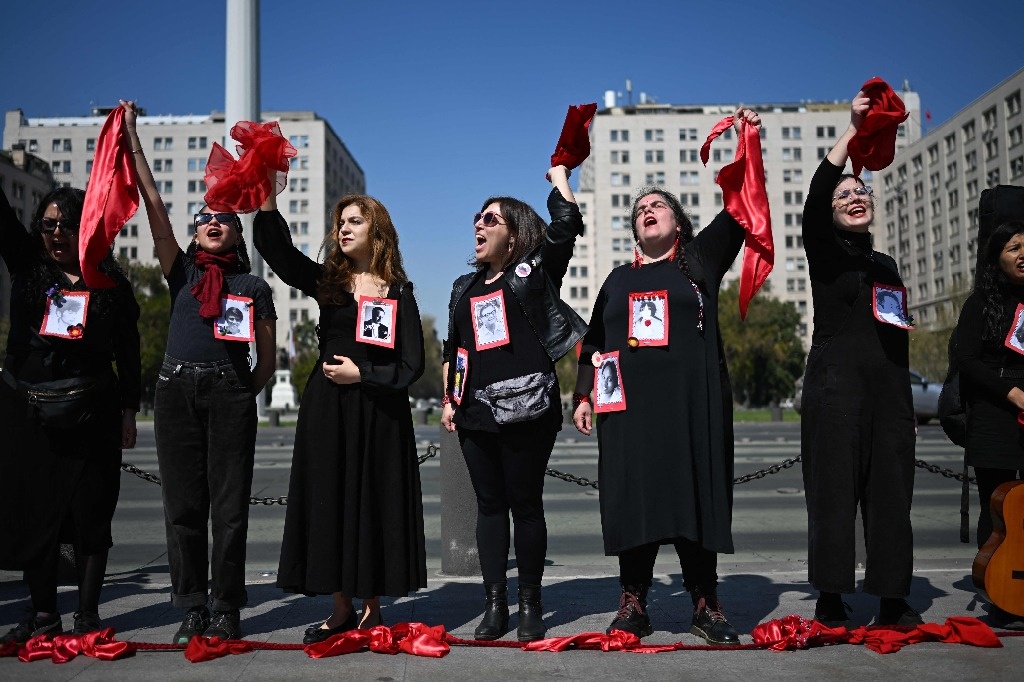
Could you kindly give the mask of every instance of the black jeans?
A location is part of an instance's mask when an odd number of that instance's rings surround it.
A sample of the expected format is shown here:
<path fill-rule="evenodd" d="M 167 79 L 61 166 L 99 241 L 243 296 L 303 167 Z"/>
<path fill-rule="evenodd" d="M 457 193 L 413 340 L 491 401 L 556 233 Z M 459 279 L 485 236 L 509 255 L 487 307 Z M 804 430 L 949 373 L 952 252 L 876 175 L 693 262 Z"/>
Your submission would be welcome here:
<path fill-rule="evenodd" d="M 698 592 L 703 595 L 715 594 L 717 590 L 717 553 L 704 548 L 697 542 L 684 538 L 680 538 L 671 542 L 675 549 L 680 563 L 685 588 L 692 594 Z M 623 586 L 649 587 L 653 579 L 653 571 L 661 543 L 651 543 L 624 550 L 619 554 L 620 580 Z"/>
<path fill-rule="evenodd" d="M 230 362 L 190 363 L 166 357 L 160 373 L 155 394 L 155 432 L 164 508 L 173 605 L 185 608 L 207 604 L 208 572 L 212 573 L 212 586 L 209 590 L 214 611 L 238 609 L 248 602 L 244 577 L 247 533 L 257 422 L 256 404 L 247 382 L 240 381 Z M 213 540 L 212 555 L 208 562 L 207 520 L 211 520 Z"/>
<path fill-rule="evenodd" d="M 484 583 L 505 582 L 509 545 L 509 512 L 514 520 L 514 544 L 520 584 L 541 585 L 547 545 L 547 532 L 542 498 L 546 467 L 558 432 L 534 421 L 502 426 L 500 433 L 459 429 L 458 433 L 464 456 L 477 499 L 477 543 Z"/>

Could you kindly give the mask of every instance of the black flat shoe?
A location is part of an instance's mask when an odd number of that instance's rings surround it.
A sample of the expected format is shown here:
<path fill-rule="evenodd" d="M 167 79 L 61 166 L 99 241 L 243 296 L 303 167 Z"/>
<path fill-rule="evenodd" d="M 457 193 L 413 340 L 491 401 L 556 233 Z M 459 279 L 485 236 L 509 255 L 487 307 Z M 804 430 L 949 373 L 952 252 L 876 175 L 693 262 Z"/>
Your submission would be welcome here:
<path fill-rule="evenodd" d="M 322 642 L 334 635 L 343 633 L 348 631 L 355 630 L 357 626 L 354 608 L 345 620 L 340 625 L 333 628 L 327 628 L 322 625 L 314 625 L 306 629 L 302 642 L 307 645 Z"/>
<path fill-rule="evenodd" d="M 826 627 L 833 628 L 844 626 L 849 622 L 849 613 L 852 613 L 852 609 L 846 602 L 842 601 L 841 596 L 836 593 L 822 593 L 819 597 L 816 603 L 814 615 L 814 620 L 820 623 Z"/>

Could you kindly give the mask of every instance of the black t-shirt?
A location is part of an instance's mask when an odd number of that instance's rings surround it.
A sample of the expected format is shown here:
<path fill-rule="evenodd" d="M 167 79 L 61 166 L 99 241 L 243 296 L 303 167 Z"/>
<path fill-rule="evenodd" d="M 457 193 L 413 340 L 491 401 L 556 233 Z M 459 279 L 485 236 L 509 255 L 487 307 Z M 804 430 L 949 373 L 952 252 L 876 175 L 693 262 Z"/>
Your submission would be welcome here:
<path fill-rule="evenodd" d="M 200 317 L 201 303 L 190 290 L 203 275 L 203 271 L 186 258 L 184 252 L 180 252 L 167 278 L 171 299 L 171 314 L 166 353 L 173 358 L 189 362 L 212 362 L 243 357 L 248 354 L 248 343 L 218 339 L 214 336 L 213 321 Z M 261 278 L 250 273 L 225 274 L 224 278 L 228 294 L 253 299 L 252 315 L 254 320 L 277 319 L 270 286 Z"/>
<path fill-rule="evenodd" d="M 515 296 L 502 277 L 487 285 L 482 276 L 468 288 L 455 308 L 454 323 L 458 346 L 467 350 L 469 363 L 468 377 L 464 385 L 462 404 L 456 407 L 456 424 L 461 428 L 493 432 L 499 430 L 489 407 L 475 399 L 474 392 L 495 382 L 540 372 L 554 372 L 554 365 L 538 339 Z M 504 301 L 504 313 L 509 343 L 477 351 L 472 314 L 471 299 L 501 290 Z M 557 383 L 552 390 L 553 406 L 560 410 Z M 498 311 L 497 328 L 498 336 L 505 336 L 501 333 L 502 319 Z M 480 334 L 489 333 L 481 327 Z"/>

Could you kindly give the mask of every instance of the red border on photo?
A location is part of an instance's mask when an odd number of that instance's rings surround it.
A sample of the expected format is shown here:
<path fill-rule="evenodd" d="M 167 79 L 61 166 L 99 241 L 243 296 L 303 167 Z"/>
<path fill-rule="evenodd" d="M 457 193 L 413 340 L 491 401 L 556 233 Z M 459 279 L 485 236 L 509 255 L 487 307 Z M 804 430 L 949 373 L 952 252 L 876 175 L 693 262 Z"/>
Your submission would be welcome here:
<path fill-rule="evenodd" d="M 594 369 L 594 385 L 595 389 L 594 412 L 599 413 L 623 411 L 626 409 L 626 394 L 622 378 L 619 351 L 612 351 L 610 352 L 601 354 L 601 364 Z M 606 401 L 601 401 L 600 371 L 609 360 L 614 364 L 621 398 L 620 400 L 612 402 Z"/>
<path fill-rule="evenodd" d="M 457 349 L 456 360 L 456 366 L 454 376 L 458 379 L 458 363 L 461 358 L 464 368 L 461 384 L 457 382 L 452 391 L 452 399 L 456 404 L 461 405 L 465 389 L 469 374 L 469 365 L 468 350 L 461 347 Z"/>
<path fill-rule="evenodd" d="M 667 290 L 657 290 L 659 291 L 635 292 L 629 292 L 629 325 L 628 336 L 637 339 L 639 347 L 652 347 L 667 346 L 669 342 L 669 317 L 668 294 Z M 636 334 L 635 326 L 634 302 L 655 299 L 662 301 L 663 327 L 663 332 L 661 337 L 655 339 L 647 338 L 642 338 Z"/>
<path fill-rule="evenodd" d="M 475 345 L 478 352 L 484 350 L 502 346 L 510 343 L 507 318 L 504 299 L 502 290 L 499 290 L 487 295 L 470 298 L 470 309 L 473 328 Z M 479 340 L 478 329 L 478 322 L 476 313 L 478 304 L 492 299 L 497 301 L 498 307 L 501 312 L 501 318 L 504 331 L 504 336 L 492 342 L 481 344 Z"/>
<path fill-rule="evenodd" d="M 72 340 L 79 340 L 84 337 L 90 294 L 88 291 L 69 291 L 61 290 L 60 293 L 65 299 L 78 298 L 82 299 L 83 309 L 81 322 L 74 327 L 80 327 L 80 333 L 75 334 L 69 329 L 65 333 L 57 332 L 50 332 L 46 331 L 51 309 L 56 305 L 50 298 L 47 298 L 47 304 L 39 333 L 41 335 L 62 338 Z"/>
<path fill-rule="evenodd" d="M 358 296 L 358 308 L 355 333 L 357 342 L 385 347 L 393 349 L 395 344 L 398 314 L 398 300 L 378 297 Z M 390 333 L 387 339 L 379 339 L 363 336 L 362 331 L 364 316 L 364 311 L 367 306 L 373 307 L 375 306 L 384 307 L 387 313 L 386 320 L 390 322 Z"/>
<path fill-rule="evenodd" d="M 1020 354 L 1024 355 L 1024 344 L 1016 340 L 1016 332 L 1024 323 L 1024 304 L 1018 304 L 1014 314 L 1013 321 L 1005 340 L 1004 345 L 1011 350 Z"/>
<path fill-rule="evenodd" d="M 880 285 L 876 283 L 873 287 L 872 294 L 872 311 L 876 320 L 882 323 L 899 328 L 909 330 L 914 329 L 913 325 L 909 323 L 907 304 L 907 290 L 903 287 L 892 285 Z M 879 315 L 877 303 L 879 291 L 889 291 L 894 293 L 898 292 L 901 293 L 902 309 L 903 318 L 908 321 L 907 325 L 898 324 L 888 320 L 882 319 Z"/>
<path fill-rule="evenodd" d="M 255 342 L 254 329 L 254 313 L 253 299 L 229 294 L 221 299 L 221 304 L 222 312 L 221 317 L 214 321 L 213 326 L 214 334 L 215 338 L 222 340 L 244 342 Z M 243 304 L 247 311 L 248 325 L 248 337 L 220 333 L 218 322 L 224 319 L 228 301 L 235 301 Z"/>

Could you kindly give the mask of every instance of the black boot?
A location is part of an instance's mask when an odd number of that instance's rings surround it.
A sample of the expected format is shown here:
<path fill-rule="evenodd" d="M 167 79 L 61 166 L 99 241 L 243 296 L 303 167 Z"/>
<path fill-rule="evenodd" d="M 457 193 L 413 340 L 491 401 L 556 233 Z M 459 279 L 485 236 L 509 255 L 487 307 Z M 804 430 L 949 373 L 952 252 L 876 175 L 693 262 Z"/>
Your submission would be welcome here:
<path fill-rule="evenodd" d="M 622 593 L 620 599 L 620 609 L 606 631 L 609 635 L 614 630 L 619 630 L 631 633 L 640 638 L 651 635 L 654 631 L 647 612 L 647 603 L 648 585 L 638 586 L 622 585 Z"/>
<path fill-rule="evenodd" d="M 852 608 L 843 601 L 839 593 L 821 592 L 816 602 L 814 615 L 814 619 L 823 625 L 832 628 L 843 626 L 849 621 L 849 617 L 848 612 L 852 612 Z"/>
<path fill-rule="evenodd" d="M 904 599 L 900 598 L 890 598 L 882 597 L 880 600 L 880 610 L 875 622 L 876 625 L 916 626 L 923 624 L 923 620 L 918 612 L 908 605 Z"/>
<path fill-rule="evenodd" d="M 546 627 L 543 621 L 543 609 L 541 599 L 541 585 L 535 585 L 519 584 L 519 621 L 517 634 L 519 641 L 524 642 L 533 641 L 543 638 L 546 632 Z"/>
<path fill-rule="evenodd" d="M 477 640 L 496 640 L 505 634 L 508 630 L 509 615 L 507 597 L 507 585 L 504 581 L 499 583 L 485 583 L 485 610 L 483 618 L 473 634 Z"/>
<path fill-rule="evenodd" d="M 725 617 L 715 592 L 704 593 L 699 590 L 692 590 L 691 594 L 695 608 L 691 628 L 691 633 L 703 638 L 710 644 L 729 646 L 735 646 L 740 644 L 738 634 Z"/>

